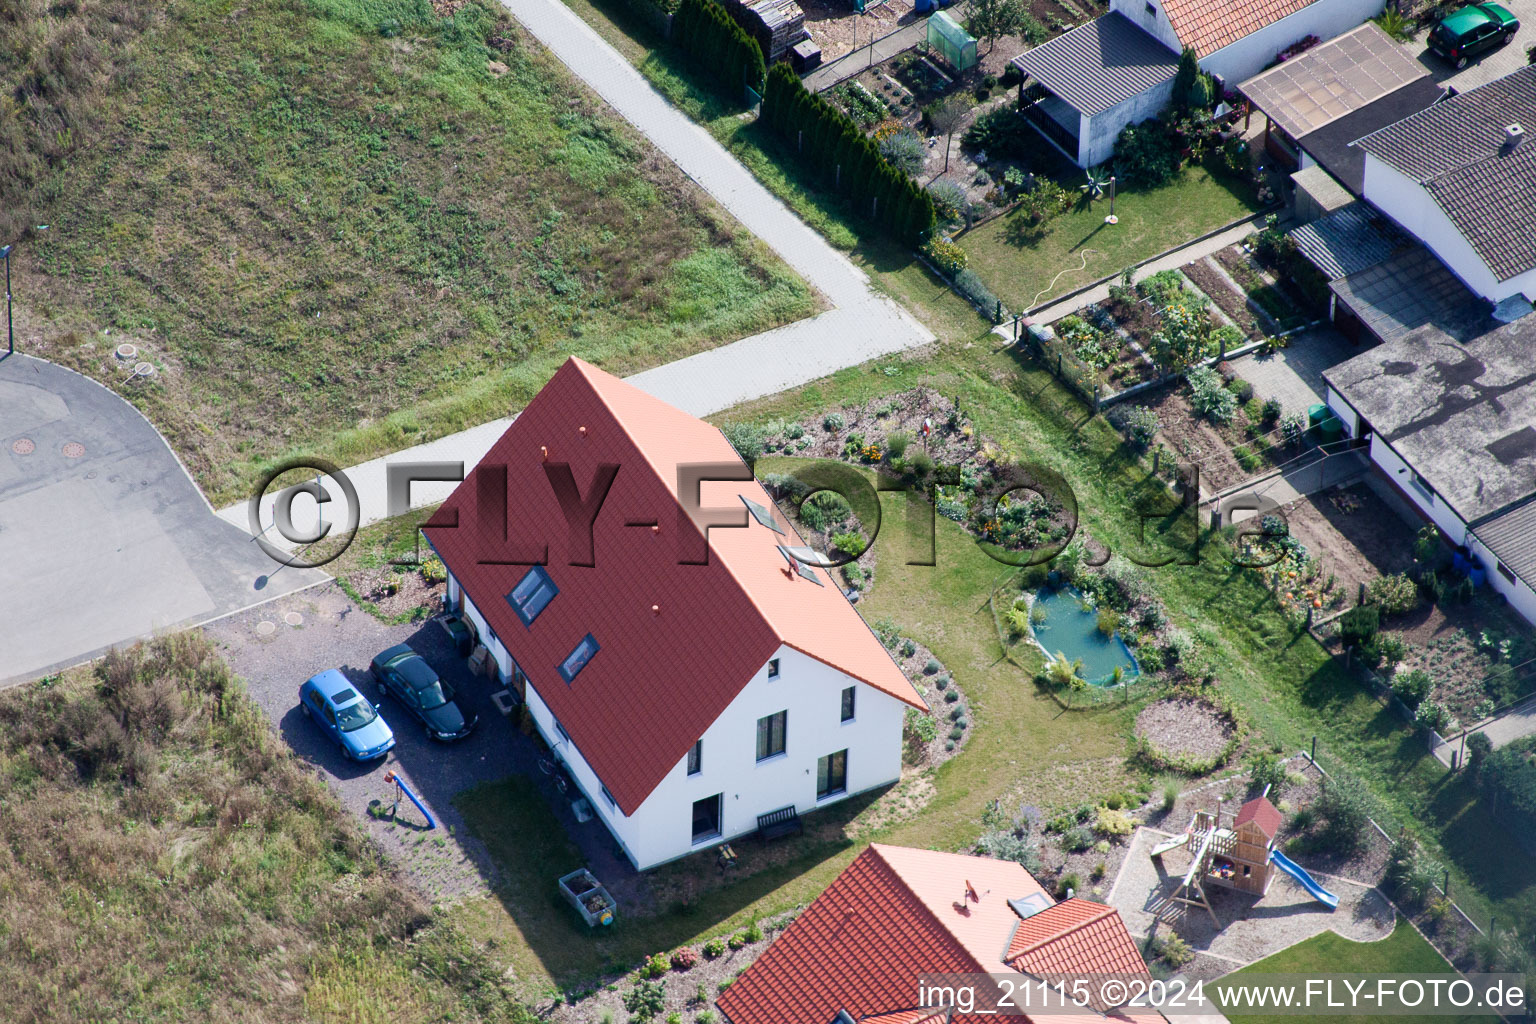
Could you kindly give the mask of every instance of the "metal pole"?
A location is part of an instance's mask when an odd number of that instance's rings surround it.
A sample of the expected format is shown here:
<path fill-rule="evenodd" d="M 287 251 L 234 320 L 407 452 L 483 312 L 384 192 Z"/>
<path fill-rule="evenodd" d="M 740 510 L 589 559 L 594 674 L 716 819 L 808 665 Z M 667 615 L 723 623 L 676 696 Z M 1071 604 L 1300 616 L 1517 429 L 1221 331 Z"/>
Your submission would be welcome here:
<path fill-rule="evenodd" d="M 14 355 L 14 335 L 12 311 L 11 277 L 10 258 L 12 246 L 4 246 L 3 252 L 6 268 L 6 292 L 8 339 L 8 356 Z"/>

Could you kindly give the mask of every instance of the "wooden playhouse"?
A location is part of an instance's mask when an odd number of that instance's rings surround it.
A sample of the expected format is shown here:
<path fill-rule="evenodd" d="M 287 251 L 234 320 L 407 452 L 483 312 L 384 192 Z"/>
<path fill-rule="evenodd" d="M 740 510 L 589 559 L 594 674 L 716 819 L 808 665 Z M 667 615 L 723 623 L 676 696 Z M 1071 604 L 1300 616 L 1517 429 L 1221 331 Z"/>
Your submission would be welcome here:
<path fill-rule="evenodd" d="M 1187 847 L 1192 857 L 1188 871 L 1169 899 L 1169 903 L 1203 906 L 1220 926 L 1204 890 L 1205 883 L 1210 882 L 1259 896 L 1266 894 L 1273 877 L 1275 839 L 1282 821 L 1281 813 L 1264 795 L 1242 804 L 1228 827 L 1223 825 L 1222 805 L 1218 803 L 1215 811 L 1196 810 L 1184 834 L 1154 847 L 1150 854 L 1155 858 L 1177 847 Z"/>

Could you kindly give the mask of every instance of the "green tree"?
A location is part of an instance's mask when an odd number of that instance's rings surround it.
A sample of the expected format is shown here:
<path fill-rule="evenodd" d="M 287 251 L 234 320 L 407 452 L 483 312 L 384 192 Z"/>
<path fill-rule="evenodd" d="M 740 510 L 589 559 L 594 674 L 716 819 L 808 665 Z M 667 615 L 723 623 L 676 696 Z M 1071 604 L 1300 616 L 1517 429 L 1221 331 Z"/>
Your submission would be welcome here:
<path fill-rule="evenodd" d="M 988 52 L 992 50 L 998 37 L 1022 33 L 1028 12 L 1022 0 L 971 0 L 968 10 L 969 14 L 966 23 L 967 29 L 975 38 L 986 40 Z"/>
<path fill-rule="evenodd" d="M 1187 47 L 1181 52 L 1173 85 L 1171 100 L 1176 109 L 1190 110 L 1193 95 L 1202 74 L 1198 63 L 1198 59 L 1193 49 Z"/>
<path fill-rule="evenodd" d="M 929 122 L 936 134 L 945 135 L 945 172 L 949 171 L 950 152 L 952 135 L 959 128 L 968 112 L 969 106 L 960 94 L 952 94 L 928 108 L 925 112 Z"/>

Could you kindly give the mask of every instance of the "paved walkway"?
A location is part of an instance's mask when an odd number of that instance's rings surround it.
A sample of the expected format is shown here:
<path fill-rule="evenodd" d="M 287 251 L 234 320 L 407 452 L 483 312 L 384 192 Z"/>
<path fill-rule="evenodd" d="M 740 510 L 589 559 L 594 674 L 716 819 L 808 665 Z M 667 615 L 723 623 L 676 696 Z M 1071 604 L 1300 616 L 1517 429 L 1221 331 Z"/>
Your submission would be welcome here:
<path fill-rule="evenodd" d="M 1238 374 L 1253 385 L 1257 397 L 1279 399 L 1284 413 L 1306 414 L 1310 406 L 1325 402 L 1326 387 L 1322 373 L 1364 351 L 1331 327 L 1320 327 L 1292 336 L 1288 347 L 1269 354 L 1254 352 L 1230 361 Z"/>
<path fill-rule="evenodd" d="M 1256 498 L 1268 509 L 1284 506 L 1309 495 L 1354 481 L 1369 472 L 1370 462 L 1362 450 L 1356 449 L 1324 456 L 1311 451 L 1312 458 L 1300 457 L 1296 465 L 1240 484 L 1203 501 L 1203 505 L 1218 502 L 1225 522 L 1230 522 L 1235 512 L 1239 521 L 1253 511 Z"/>

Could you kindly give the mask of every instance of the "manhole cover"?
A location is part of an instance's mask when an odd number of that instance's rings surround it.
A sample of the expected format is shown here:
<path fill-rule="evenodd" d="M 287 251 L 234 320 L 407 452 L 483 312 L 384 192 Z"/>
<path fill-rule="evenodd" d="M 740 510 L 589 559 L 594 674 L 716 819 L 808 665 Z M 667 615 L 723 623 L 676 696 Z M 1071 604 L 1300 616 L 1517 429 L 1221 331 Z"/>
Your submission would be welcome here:
<path fill-rule="evenodd" d="M 259 621 L 256 627 L 257 633 L 262 636 L 270 636 L 274 634 L 277 628 L 275 623 L 267 620 Z"/>
<path fill-rule="evenodd" d="M 82 457 L 86 450 L 83 444 L 74 441 L 65 443 L 62 447 L 61 451 L 64 457 L 73 459 Z"/>
<path fill-rule="evenodd" d="M 12 449 L 15 454 L 22 455 L 26 455 L 30 454 L 34 451 L 36 446 L 34 441 L 29 438 L 19 438 L 12 443 Z"/>
<path fill-rule="evenodd" d="M 300 613 L 290 611 L 284 614 L 283 618 L 286 623 L 291 626 L 298 626 L 302 624 L 303 618 Z"/>

